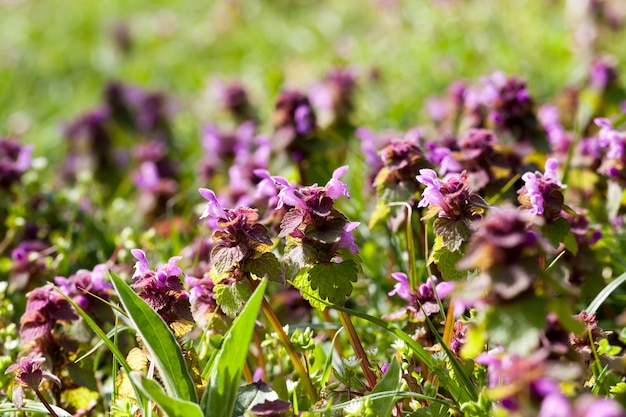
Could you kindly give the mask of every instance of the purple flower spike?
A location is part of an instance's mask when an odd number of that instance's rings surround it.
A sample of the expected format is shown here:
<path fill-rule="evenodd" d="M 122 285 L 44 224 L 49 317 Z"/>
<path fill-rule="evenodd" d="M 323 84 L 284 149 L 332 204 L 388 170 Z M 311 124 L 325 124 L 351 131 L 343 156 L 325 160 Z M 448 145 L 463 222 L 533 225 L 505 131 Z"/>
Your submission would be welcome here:
<path fill-rule="evenodd" d="M 412 295 L 407 275 L 400 272 L 396 272 L 391 274 L 392 278 L 398 281 L 394 286 L 393 290 L 388 293 L 389 296 L 397 295 L 403 299 L 407 301 L 411 301 Z"/>
<path fill-rule="evenodd" d="M 148 261 L 145 252 L 139 249 L 131 249 L 131 253 L 138 261 L 135 265 L 135 273 L 133 274 L 132 279 L 136 279 L 138 277 L 144 276 L 150 269 Z"/>
<path fill-rule="evenodd" d="M 338 198 L 342 195 L 349 199 L 350 197 L 346 186 L 343 182 L 339 180 L 348 170 L 348 166 L 346 165 L 336 169 L 333 173 L 332 177 L 326 185 L 326 196 L 327 196 L 334 200 Z"/>
<path fill-rule="evenodd" d="M 205 218 L 210 216 L 215 219 L 228 219 L 228 215 L 222 207 L 213 191 L 205 188 L 200 188 L 199 192 L 208 202 L 207 206 L 200 218 L 201 219 Z"/>

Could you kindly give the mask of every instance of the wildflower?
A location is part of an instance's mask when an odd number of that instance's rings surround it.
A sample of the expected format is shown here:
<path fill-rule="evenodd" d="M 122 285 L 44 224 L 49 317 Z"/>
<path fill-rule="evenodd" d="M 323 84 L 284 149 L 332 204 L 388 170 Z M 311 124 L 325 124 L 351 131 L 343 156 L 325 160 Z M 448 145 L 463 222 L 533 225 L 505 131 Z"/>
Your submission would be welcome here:
<path fill-rule="evenodd" d="M 605 90 L 610 85 L 616 81 L 618 77 L 617 69 L 617 65 L 615 61 L 612 57 L 606 56 L 595 60 L 591 65 L 589 79 L 591 86 L 599 90 Z"/>
<path fill-rule="evenodd" d="M 490 288 L 495 298 L 511 299 L 527 290 L 535 280 L 539 269 L 538 256 L 541 249 L 539 236 L 530 226 L 532 218 L 530 213 L 520 211 L 509 205 L 497 208 L 492 208 L 486 216 L 476 224 L 475 230 L 470 240 L 466 254 L 457 265 L 458 268 L 467 269 L 476 268 L 482 271 L 480 276 L 475 279 L 475 283 L 485 287 L 482 289 L 488 293 Z"/>
<path fill-rule="evenodd" d="M 60 387 L 61 384 L 59 378 L 48 372 L 42 371 L 41 366 L 45 361 L 45 357 L 32 357 L 29 356 L 20 358 L 20 361 L 8 367 L 4 373 L 7 374 L 17 371 L 19 371 L 15 379 L 21 384 L 34 390 L 37 390 L 41 382 L 45 378 L 57 383 Z"/>
<path fill-rule="evenodd" d="M 9 138 L 0 138 L 0 188 L 9 189 L 11 186 L 19 181 L 23 173 L 29 169 L 31 165 L 31 154 L 33 147 L 30 145 L 21 145 L 17 140 Z"/>
<path fill-rule="evenodd" d="M 538 114 L 538 118 L 544 130 L 546 131 L 549 142 L 553 151 L 559 155 L 566 156 L 573 141 L 573 135 L 565 130 L 559 119 L 559 111 L 555 106 L 549 105 L 544 105 L 539 108 Z"/>
<path fill-rule="evenodd" d="M 282 91 L 279 96 L 276 103 L 273 118 L 273 124 L 276 130 L 290 131 L 292 135 L 299 136 L 305 136 L 312 132 L 316 129 L 316 117 L 309 100 L 306 96 L 297 91 Z"/>
<path fill-rule="evenodd" d="M 332 124 L 343 125 L 350 125 L 350 116 L 353 109 L 353 97 L 356 84 L 354 74 L 348 69 L 337 69 L 328 73 L 323 81 L 315 85 L 311 88 L 310 97 L 311 103 L 318 111 L 320 122 L 324 127 Z"/>
<path fill-rule="evenodd" d="M 254 109 L 249 99 L 248 93 L 244 85 L 238 82 L 229 82 L 229 83 L 218 80 L 210 84 L 210 89 L 214 99 L 218 102 L 221 107 L 232 115 L 234 119 L 239 121 L 252 120 L 256 118 Z"/>
<path fill-rule="evenodd" d="M 170 258 L 167 264 L 161 265 L 154 270 L 150 269 L 145 253 L 141 250 L 137 249 L 132 249 L 131 253 L 137 260 L 135 267 L 135 272 L 133 276 L 135 282 L 130 286 L 137 290 L 139 296 L 163 318 L 166 323 L 170 323 L 183 321 L 191 322 L 192 318 L 188 296 L 185 291 L 181 278 L 184 275 L 181 269 L 177 264 L 182 258 L 179 256 Z"/>
<path fill-rule="evenodd" d="M 91 306 L 89 305 L 97 300 L 94 296 L 107 300 L 112 285 L 106 281 L 104 272 L 108 269 L 105 264 L 99 264 L 94 267 L 93 271 L 83 270 L 79 270 L 68 278 L 57 276 L 54 280 L 63 293 L 71 297 L 83 310 L 87 310 Z"/>
<path fill-rule="evenodd" d="M 410 289 L 408 279 L 405 273 L 396 272 L 392 273 L 392 277 L 397 281 L 392 291 L 387 294 L 390 296 L 397 295 L 409 303 L 406 307 L 398 312 L 386 316 L 391 319 L 398 316 L 402 316 L 407 312 L 412 312 L 415 320 L 423 320 L 425 316 L 429 316 L 440 312 L 438 299 L 442 300 L 454 289 L 454 284 L 450 282 L 445 282 L 437 283 L 437 278 L 433 276 L 428 278 L 425 283 L 419 285 L 414 294 Z"/>
<path fill-rule="evenodd" d="M 50 285 L 46 285 L 32 291 L 27 294 L 27 299 L 26 310 L 20 321 L 20 337 L 23 344 L 36 340 L 44 336 L 49 336 L 58 321 L 67 322 L 77 320 L 78 316 L 67 300 L 61 295 Z"/>
<path fill-rule="evenodd" d="M 191 311 L 194 319 L 201 327 L 205 327 L 208 323 L 212 314 L 216 311 L 218 307 L 215 299 L 214 288 L 215 285 L 213 281 L 210 277 L 199 278 L 187 277 L 185 279 L 186 284 L 190 287 L 189 294 L 189 299 L 191 307 Z"/>
<path fill-rule="evenodd" d="M 550 158 L 546 161 L 544 175 L 538 172 L 532 173 L 528 172 L 523 174 L 522 178 L 526 184 L 518 191 L 519 196 L 518 199 L 522 205 L 528 208 L 531 214 L 543 216 L 547 221 L 552 221 L 560 217 L 564 199 L 561 190 L 567 187 L 556 178 L 556 169 L 558 165 L 558 161 L 554 158 Z"/>
<path fill-rule="evenodd" d="M 417 177 L 418 182 L 423 183 L 426 187 L 422 193 L 422 198 L 417 207 L 430 207 L 428 212 L 424 218 L 428 218 L 438 215 L 438 217 L 453 220 L 475 219 L 487 206 L 486 202 L 479 196 L 470 191 L 467 179 L 467 174 L 465 171 L 460 174 L 449 174 L 443 181 L 438 178 L 436 172 L 430 169 L 422 169 Z"/>
<path fill-rule="evenodd" d="M 570 343 L 576 352 L 580 355 L 582 360 L 588 361 L 593 359 L 593 349 L 591 343 L 595 343 L 599 340 L 606 337 L 609 334 L 599 327 L 597 321 L 595 313 L 593 314 L 589 314 L 584 310 L 575 317 L 575 318 L 585 325 L 585 330 L 580 335 L 570 334 L 569 339 Z M 591 332 L 591 341 L 589 335 Z"/>
<path fill-rule="evenodd" d="M 394 192 L 400 192 L 408 199 L 417 189 L 418 185 L 414 179 L 421 169 L 433 168 L 421 149 L 413 139 L 404 139 L 402 140 L 394 140 L 379 152 L 383 162 L 383 165 L 377 174 L 373 185 L 378 188 L 379 192 L 384 198 L 389 192 L 393 199 L 398 199 Z"/>

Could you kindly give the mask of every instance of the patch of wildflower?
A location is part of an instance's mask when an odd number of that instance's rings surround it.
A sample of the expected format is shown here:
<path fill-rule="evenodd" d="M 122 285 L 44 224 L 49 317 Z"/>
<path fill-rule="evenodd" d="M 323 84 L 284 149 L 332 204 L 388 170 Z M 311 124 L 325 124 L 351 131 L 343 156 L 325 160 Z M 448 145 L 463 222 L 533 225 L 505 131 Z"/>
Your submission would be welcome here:
<path fill-rule="evenodd" d="M 556 170 L 558 166 L 558 162 L 555 158 L 550 158 L 546 161 L 544 174 L 537 172 L 533 173 L 527 172 L 521 177 L 525 184 L 518 192 L 519 196 L 518 199 L 521 204 L 529 209 L 530 214 L 542 216 L 547 222 L 554 221 L 559 218 L 563 207 L 564 198 L 561 191 L 567 187 L 557 179 Z"/>
<path fill-rule="evenodd" d="M 30 168 L 32 163 L 31 159 L 31 155 L 33 148 L 31 145 L 23 145 L 15 139 L 11 138 L 4 138 L 0 137 L 0 188 L 7 190 L 14 184 L 20 183 L 21 175 Z"/>

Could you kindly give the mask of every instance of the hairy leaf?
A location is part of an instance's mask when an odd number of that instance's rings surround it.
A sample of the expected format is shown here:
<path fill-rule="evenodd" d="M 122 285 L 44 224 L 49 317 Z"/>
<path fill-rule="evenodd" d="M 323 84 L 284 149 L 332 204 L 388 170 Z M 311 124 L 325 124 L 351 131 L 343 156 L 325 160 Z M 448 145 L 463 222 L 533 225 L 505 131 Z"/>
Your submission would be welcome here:
<path fill-rule="evenodd" d="M 281 229 L 279 236 L 281 238 L 285 237 L 295 231 L 300 225 L 304 219 L 304 214 L 299 208 L 293 208 L 287 212 L 282 219 L 280 227 Z"/>
<path fill-rule="evenodd" d="M 270 252 L 265 252 L 260 257 L 246 261 L 243 266 L 243 271 L 250 272 L 259 278 L 266 278 L 271 281 L 278 282 L 283 282 L 283 269 L 280 263 L 274 254 Z"/>
<path fill-rule="evenodd" d="M 467 271 L 456 266 L 463 256 L 463 252 L 459 250 L 452 252 L 449 248 L 444 245 L 442 236 L 437 236 L 434 247 L 433 247 L 428 260 L 429 264 L 434 263 L 436 264 L 444 280 L 454 280 L 456 281 L 464 279 L 467 275 Z"/>
<path fill-rule="evenodd" d="M 542 233 L 555 248 L 563 241 L 570 230 L 570 226 L 568 221 L 562 217 L 553 222 L 547 222 L 542 228 Z"/>
<path fill-rule="evenodd" d="M 466 220 L 461 220 L 455 221 L 444 218 L 437 218 L 433 225 L 436 235 L 441 237 L 443 245 L 448 248 L 450 252 L 454 252 L 458 250 L 464 241 L 468 240 L 472 233 L 470 222 Z"/>
<path fill-rule="evenodd" d="M 318 292 L 320 297 L 334 304 L 343 304 L 352 291 L 352 282 L 356 282 L 358 269 L 356 263 L 351 260 L 338 263 L 315 264 L 308 274 L 311 289 Z"/>
<path fill-rule="evenodd" d="M 219 284 L 214 287 L 214 293 L 216 301 L 221 308 L 229 317 L 233 318 L 239 314 L 251 294 L 248 287 L 245 283 L 240 282 L 228 285 Z"/>
<path fill-rule="evenodd" d="M 222 276 L 228 272 L 239 262 L 244 258 L 246 251 L 242 245 L 238 245 L 231 247 L 218 245 L 212 250 L 211 257 L 211 267 L 216 276 Z"/>

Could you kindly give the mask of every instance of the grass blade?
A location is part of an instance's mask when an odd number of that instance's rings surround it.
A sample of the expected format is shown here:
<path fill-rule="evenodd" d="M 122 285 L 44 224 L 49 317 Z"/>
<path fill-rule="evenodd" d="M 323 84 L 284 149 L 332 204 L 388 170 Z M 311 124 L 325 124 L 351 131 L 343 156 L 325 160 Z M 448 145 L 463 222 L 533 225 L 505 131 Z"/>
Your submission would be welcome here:
<path fill-rule="evenodd" d="M 194 384 L 189 372 L 180 347 L 171 331 L 163 319 L 118 276 L 114 273 L 110 273 L 111 280 L 122 304 L 128 313 L 132 325 L 137 333 L 142 339 L 146 348 L 149 352 L 163 382 L 166 391 L 169 395 L 182 400 L 193 402 L 197 402 L 197 398 Z"/>
<path fill-rule="evenodd" d="M 50 414 L 49 412 L 43 404 L 39 402 L 26 400 L 23 405 L 19 408 L 11 403 L 0 404 L 0 414 L 16 413 L 18 412 L 22 413 L 23 412 Z M 65 410 L 57 406 L 49 404 L 50 406 L 59 417 L 73 417 L 73 415 Z"/>
<path fill-rule="evenodd" d="M 369 396 L 373 394 L 379 394 L 398 391 L 400 387 L 401 377 L 401 370 L 398 361 L 393 357 L 387 370 L 380 381 L 376 385 Z M 374 405 L 374 409 L 378 410 L 380 417 L 390 417 L 395 401 L 395 396 L 387 396 L 389 397 L 384 397 L 373 400 Z"/>
<path fill-rule="evenodd" d="M 207 383 L 207 387 L 203 396 L 201 406 L 205 417 L 231 417 L 241 379 L 243 367 L 248 353 L 248 349 L 251 341 L 256 319 L 263 299 L 267 281 L 264 279 L 252 295 L 241 313 L 235 320 L 224 338 L 216 356 L 212 362 Z"/>
<path fill-rule="evenodd" d="M 586 310 L 588 314 L 594 314 L 598 309 L 615 289 L 616 289 L 626 281 L 626 271 L 606 286 L 595 298 L 589 305 Z"/>
<path fill-rule="evenodd" d="M 130 375 L 131 380 L 138 386 L 140 390 L 160 407 L 167 417 L 204 417 L 198 404 L 183 400 L 174 398 L 166 394 L 161 386 L 155 381 L 147 378 L 139 371 L 133 371 Z"/>
<path fill-rule="evenodd" d="M 98 335 L 100 339 L 107 347 L 111 351 L 113 355 L 124 369 L 129 376 L 132 370 L 125 357 L 118 348 L 117 345 L 110 340 L 107 335 L 88 314 L 69 297 L 53 284 L 49 284 L 68 301 L 91 329 Z M 131 384 L 135 392 L 135 395 L 141 410 L 145 412 L 147 407 L 147 400 L 131 380 Z"/>

